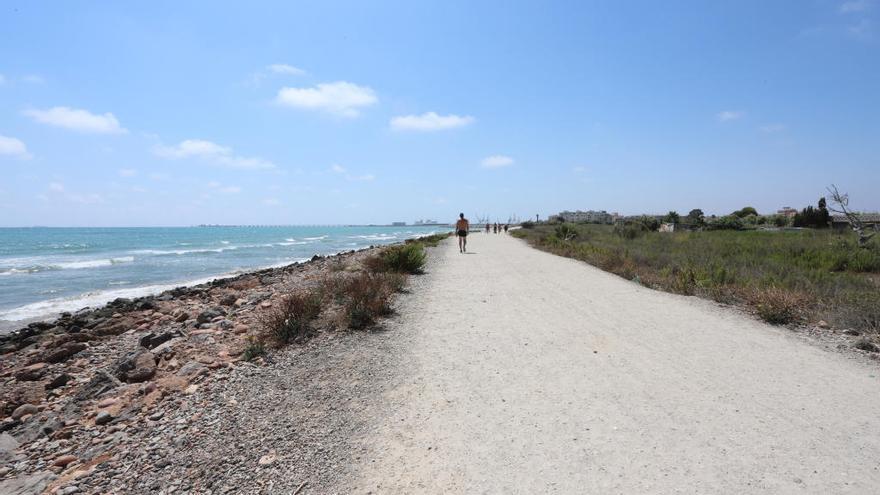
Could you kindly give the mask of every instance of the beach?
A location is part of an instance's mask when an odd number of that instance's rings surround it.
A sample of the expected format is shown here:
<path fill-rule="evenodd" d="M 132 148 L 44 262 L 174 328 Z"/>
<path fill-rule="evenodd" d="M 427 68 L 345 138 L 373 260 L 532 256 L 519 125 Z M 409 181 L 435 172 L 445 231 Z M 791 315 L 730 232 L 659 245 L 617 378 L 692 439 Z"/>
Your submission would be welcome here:
<path fill-rule="evenodd" d="M 449 239 L 430 249 L 425 274 L 411 277 L 391 316 L 368 332 L 341 331 L 325 324 L 314 338 L 272 352 L 253 363 L 241 360 L 243 349 L 257 333 L 257 314 L 273 307 L 281 295 L 320 283 L 329 274 L 356 271 L 373 251 L 367 250 L 254 273 L 149 298 L 115 303 L 97 312 L 72 316 L 6 345 L 2 369 L 4 411 L 19 411 L 0 422 L 6 448 L 0 487 L 18 483 L 62 492 L 73 485 L 82 493 L 208 493 L 466 493 L 602 492 L 865 493 L 880 480 L 871 466 L 878 454 L 876 361 L 800 333 L 767 325 L 740 311 L 708 301 L 652 290 L 577 261 L 533 249 L 505 234 L 471 234 L 466 255 Z"/>

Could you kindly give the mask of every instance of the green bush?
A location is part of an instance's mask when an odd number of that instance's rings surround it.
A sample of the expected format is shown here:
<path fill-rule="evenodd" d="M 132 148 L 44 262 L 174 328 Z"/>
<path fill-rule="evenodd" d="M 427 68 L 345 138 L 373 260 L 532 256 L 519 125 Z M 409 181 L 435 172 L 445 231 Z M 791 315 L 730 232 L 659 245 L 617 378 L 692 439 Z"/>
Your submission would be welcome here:
<path fill-rule="evenodd" d="M 344 300 L 343 313 L 347 327 L 353 329 L 363 329 L 373 324 L 378 317 L 385 316 L 391 313 L 390 301 L 392 293 L 401 287 L 400 277 L 396 274 L 372 273 L 363 272 L 348 280 L 344 288 Z"/>
<path fill-rule="evenodd" d="M 578 231 L 572 226 L 568 224 L 563 223 L 555 228 L 555 234 L 558 239 L 564 241 L 569 241 L 574 239 L 578 237 Z"/>
<path fill-rule="evenodd" d="M 535 223 L 530 221 L 525 221 L 520 224 L 520 226 L 524 229 L 531 229 L 535 227 Z"/>
<path fill-rule="evenodd" d="M 265 346 L 263 342 L 257 339 L 249 338 L 248 344 L 245 348 L 242 354 L 242 359 L 249 362 L 260 356 L 264 355 L 266 352 Z"/>
<path fill-rule="evenodd" d="M 400 273 L 418 274 L 423 272 L 423 268 L 426 262 L 426 253 L 423 245 L 419 243 L 392 246 L 384 250 L 381 255 L 382 263 L 385 271 Z"/>

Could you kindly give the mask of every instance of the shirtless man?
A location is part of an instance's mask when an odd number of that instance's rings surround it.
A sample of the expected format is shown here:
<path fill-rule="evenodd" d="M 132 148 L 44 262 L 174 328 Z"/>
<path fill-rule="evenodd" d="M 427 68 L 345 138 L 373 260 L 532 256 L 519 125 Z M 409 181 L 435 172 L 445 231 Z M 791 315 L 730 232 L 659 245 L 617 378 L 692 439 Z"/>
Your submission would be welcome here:
<path fill-rule="evenodd" d="M 463 213 L 460 213 L 460 218 L 456 222 L 455 228 L 458 239 L 460 251 L 462 253 L 466 252 L 466 237 L 468 233 L 469 229 L 469 221 L 465 218 Z"/>

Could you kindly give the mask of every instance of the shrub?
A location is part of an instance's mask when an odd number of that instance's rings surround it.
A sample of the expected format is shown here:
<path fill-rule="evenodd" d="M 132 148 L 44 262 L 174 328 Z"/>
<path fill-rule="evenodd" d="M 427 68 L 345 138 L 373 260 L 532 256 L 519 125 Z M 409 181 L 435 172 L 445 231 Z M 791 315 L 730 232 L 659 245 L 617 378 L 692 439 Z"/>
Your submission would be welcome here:
<path fill-rule="evenodd" d="M 744 226 L 742 219 L 736 216 L 731 215 L 718 218 L 708 224 L 707 227 L 710 230 L 742 230 Z"/>
<path fill-rule="evenodd" d="M 854 345 L 855 348 L 868 352 L 875 353 L 880 352 L 880 348 L 875 344 L 866 338 L 862 338 L 857 341 Z"/>
<path fill-rule="evenodd" d="M 264 343 L 261 341 L 250 337 L 248 344 L 245 348 L 242 355 L 242 359 L 246 361 L 251 361 L 257 357 L 264 355 L 266 352 Z"/>
<path fill-rule="evenodd" d="M 363 329 L 373 324 L 378 317 L 387 315 L 391 313 L 390 300 L 392 294 L 400 282 L 400 277 L 394 274 L 372 273 L 363 272 L 347 280 L 344 286 L 343 316 L 347 327 L 353 329 Z"/>
<path fill-rule="evenodd" d="M 775 287 L 769 287 L 764 289 L 753 291 L 751 298 L 759 317 L 770 324 L 778 325 L 782 325 L 794 322 L 797 319 L 799 310 L 803 302 L 802 299 L 790 291 Z"/>
<path fill-rule="evenodd" d="M 520 226 L 524 229 L 532 229 L 535 227 L 535 223 L 530 221 L 525 221 L 520 224 Z"/>
<path fill-rule="evenodd" d="M 442 234 L 435 234 L 418 238 L 419 239 L 410 239 L 406 241 L 407 244 L 416 243 L 420 243 L 428 247 L 436 247 L 443 240 L 449 237 L 452 233 L 446 233 Z"/>
<path fill-rule="evenodd" d="M 260 318 L 260 323 L 267 335 L 271 337 L 278 346 L 285 345 L 295 340 L 307 337 L 312 332 L 311 323 L 319 314 L 321 310 L 321 295 L 319 291 L 309 291 L 289 295 L 283 298 L 278 306 L 262 314 Z"/>
<path fill-rule="evenodd" d="M 569 241 L 577 238 L 578 234 L 577 230 L 575 228 L 568 224 L 563 223 L 555 228 L 555 234 L 557 238 L 563 241 Z"/>
<path fill-rule="evenodd" d="M 423 268 L 426 261 L 426 253 L 424 247 L 421 243 L 411 243 L 409 244 L 391 246 L 383 250 L 378 256 L 367 258 L 365 264 L 369 270 L 376 273 L 383 272 L 390 272 L 416 274 L 423 273 Z"/>

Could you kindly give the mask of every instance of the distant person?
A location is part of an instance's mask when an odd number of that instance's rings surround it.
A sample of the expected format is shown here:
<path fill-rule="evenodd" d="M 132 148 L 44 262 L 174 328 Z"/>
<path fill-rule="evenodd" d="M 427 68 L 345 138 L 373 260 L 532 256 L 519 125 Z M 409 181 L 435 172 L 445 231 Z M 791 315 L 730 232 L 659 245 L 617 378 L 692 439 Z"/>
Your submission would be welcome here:
<path fill-rule="evenodd" d="M 485 230 L 486 234 L 488 234 L 490 230 L 490 225 L 491 224 L 487 223 L 485 225 Z"/>
<path fill-rule="evenodd" d="M 494 223 L 493 226 L 493 233 L 497 234 L 497 223 Z"/>
<path fill-rule="evenodd" d="M 460 213 L 460 217 L 456 222 L 455 228 L 461 254 L 466 252 L 466 239 L 469 229 L 469 221 L 465 218 L 463 213 Z"/>
<path fill-rule="evenodd" d="M 509 228 L 509 224 L 505 224 L 504 227 L 504 232 L 507 233 Z"/>

